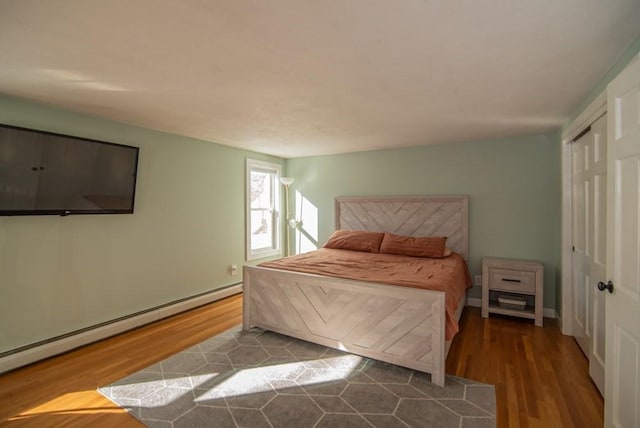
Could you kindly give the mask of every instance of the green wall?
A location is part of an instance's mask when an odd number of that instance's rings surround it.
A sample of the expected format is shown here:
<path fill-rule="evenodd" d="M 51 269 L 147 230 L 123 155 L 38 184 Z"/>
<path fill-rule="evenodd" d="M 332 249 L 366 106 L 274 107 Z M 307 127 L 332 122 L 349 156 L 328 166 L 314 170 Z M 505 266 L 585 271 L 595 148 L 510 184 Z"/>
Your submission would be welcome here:
<path fill-rule="evenodd" d="M 297 180 L 291 189 L 299 193 L 296 208 L 300 218 L 300 197 L 307 198 L 303 203 L 317 208 L 317 231 L 313 219 L 304 219 L 303 228 L 309 228 L 307 235 L 315 237 L 321 246 L 334 229 L 334 198 L 338 196 L 461 194 L 470 195 L 470 269 L 472 274 L 480 274 L 482 257 L 489 256 L 534 259 L 543 262 L 545 269 L 544 308 L 556 308 L 556 272 L 560 267 L 560 153 L 557 134 L 499 140 L 426 146 L 393 150 L 385 150 L 316 157 L 289 159 L 286 163 L 286 173 Z M 480 298 L 480 287 L 475 287 L 470 296 Z"/>
<path fill-rule="evenodd" d="M 244 262 L 245 159 L 249 157 L 283 163 L 281 159 L 192 139 L 113 122 L 12 98 L 0 96 L 0 123 L 51 131 L 140 147 L 135 213 L 131 215 L 38 216 L 0 217 L 0 353 L 22 346 L 179 299 L 240 282 L 241 276 L 231 277 L 227 267 L 233 263 L 241 266 Z"/>

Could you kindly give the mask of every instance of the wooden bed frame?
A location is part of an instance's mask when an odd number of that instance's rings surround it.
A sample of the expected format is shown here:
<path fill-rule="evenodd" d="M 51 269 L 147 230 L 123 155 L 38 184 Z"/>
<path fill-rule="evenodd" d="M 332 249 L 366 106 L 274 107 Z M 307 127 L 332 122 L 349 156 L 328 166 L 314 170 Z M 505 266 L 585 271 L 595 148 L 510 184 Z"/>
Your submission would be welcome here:
<path fill-rule="evenodd" d="M 258 327 L 352 353 L 395 364 L 431 374 L 434 383 L 443 387 L 445 376 L 445 361 L 450 345 L 445 339 L 445 294 L 441 292 L 367 282 L 252 266 L 244 266 L 243 289 L 243 330 Z M 382 231 L 411 236 L 448 236 L 447 247 L 460 254 L 468 261 L 468 196 L 422 196 L 418 197 L 336 197 L 336 229 Z M 458 319 L 466 302 L 465 297 L 459 302 L 456 314 Z"/>

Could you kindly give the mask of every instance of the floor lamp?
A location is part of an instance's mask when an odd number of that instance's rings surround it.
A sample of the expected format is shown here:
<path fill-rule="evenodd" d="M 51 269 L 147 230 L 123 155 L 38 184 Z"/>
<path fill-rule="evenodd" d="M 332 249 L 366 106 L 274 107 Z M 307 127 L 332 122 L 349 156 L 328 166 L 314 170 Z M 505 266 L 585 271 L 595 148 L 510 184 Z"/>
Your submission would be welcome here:
<path fill-rule="evenodd" d="M 285 203 L 286 219 L 285 226 L 286 230 L 285 255 L 288 256 L 290 255 L 290 222 L 293 218 L 289 210 L 289 186 L 294 183 L 295 179 L 292 177 L 280 177 L 280 181 L 285 187 Z"/>

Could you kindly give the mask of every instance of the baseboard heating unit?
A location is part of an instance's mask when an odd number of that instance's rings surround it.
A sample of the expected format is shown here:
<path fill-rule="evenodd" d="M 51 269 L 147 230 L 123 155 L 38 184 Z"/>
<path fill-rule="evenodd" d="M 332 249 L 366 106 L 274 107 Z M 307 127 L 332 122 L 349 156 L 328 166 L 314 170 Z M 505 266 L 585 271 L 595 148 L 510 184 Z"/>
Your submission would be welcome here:
<path fill-rule="evenodd" d="M 118 318 L 107 321 L 71 332 L 0 353 L 0 373 L 4 372 L 47 358 L 66 352 L 71 350 L 171 316 L 242 292 L 242 283 L 236 283 L 220 289 L 209 291 L 174 301 Z"/>

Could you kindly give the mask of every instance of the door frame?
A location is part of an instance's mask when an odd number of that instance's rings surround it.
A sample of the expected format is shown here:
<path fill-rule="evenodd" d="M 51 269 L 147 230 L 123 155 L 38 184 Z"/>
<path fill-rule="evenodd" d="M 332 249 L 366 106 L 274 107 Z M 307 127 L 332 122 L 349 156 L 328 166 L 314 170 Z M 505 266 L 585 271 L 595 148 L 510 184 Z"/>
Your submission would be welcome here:
<path fill-rule="evenodd" d="M 574 335 L 572 323 L 573 315 L 573 294 L 571 288 L 573 267 L 572 258 L 572 233 L 573 229 L 572 212 L 573 189 L 572 174 L 572 155 L 571 142 L 580 132 L 593 123 L 600 117 L 607 113 L 607 94 L 606 87 L 564 130 L 561 135 L 562 202 L 562 232 L 561 255 L 561 286 L 560 307 L 558 319 L 563 335 Z"/>

